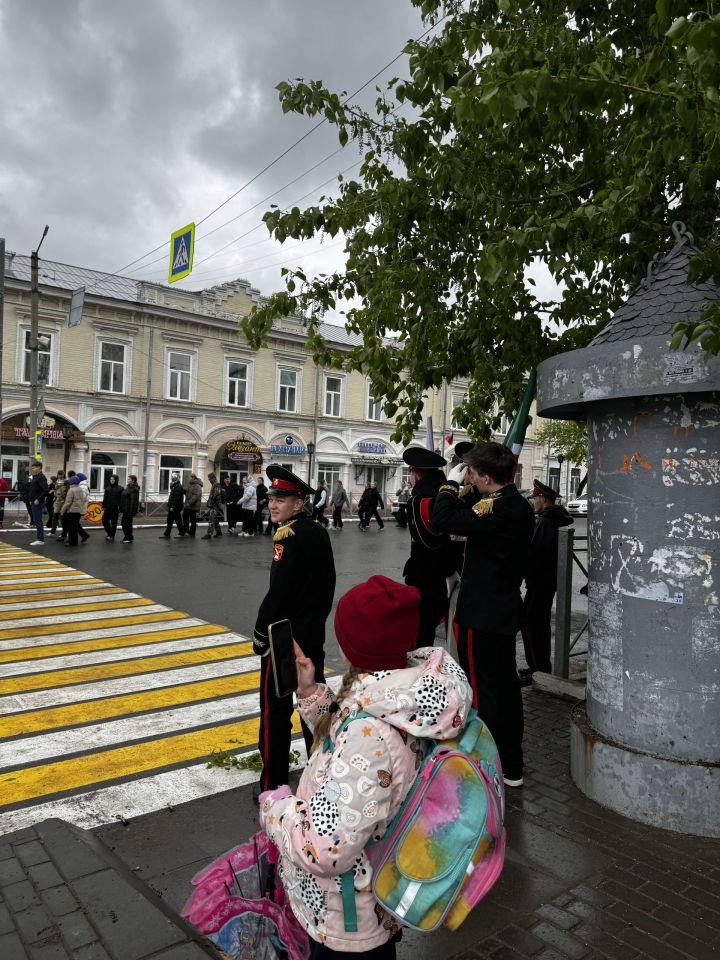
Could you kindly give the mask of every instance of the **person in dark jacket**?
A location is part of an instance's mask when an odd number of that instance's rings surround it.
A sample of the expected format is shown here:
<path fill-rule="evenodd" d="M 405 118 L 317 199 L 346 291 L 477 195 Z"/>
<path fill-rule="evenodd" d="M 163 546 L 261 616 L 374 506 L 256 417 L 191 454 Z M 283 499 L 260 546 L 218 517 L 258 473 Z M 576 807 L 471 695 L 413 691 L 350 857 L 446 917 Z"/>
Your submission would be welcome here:
<path fill-rule="evenodd" d="M 119 507 L 122 514 L 122 519 L 121 523 L 124 538 L 122 542 L 127 544 L 134 542 L 133 525 L 133 518 L 138 513 L 139 507 L 139 488 L 136 475 L 129 475 L 127 484 L 120 495 L 120 502 Z"/>
<path fill-rule="evenodd" d="M 328 492 L 324 480 L 319 479 L 313 500 L 313 518 L 327 528 L 329 523 L 328 519 L 325 516 L 325 510 L 328 504 Z"/>
<path fill-rule="evenodd" d="M 403 569 L 405 583 L 418 589 L 420 593 L 419 616 L 419 626 L 416 647 L 434 646 L 435 641 L 435 629 L 447 612 L 448 598 L 446 579 L 455 569 L 454 548 L 447 534 L 436 531 L 429 521 L 438 491 L 447 479 L 441 469 L 446 463 L 445 459 L 434 452 L 421 447 L 409 447 L 403 454 L 403 459 L 410 468 L 410 483 L 412 487 L 412 494 L 408 502 L 407 518 L 411 538 L 410 555 Z"/>
<path fill-rule="evenodd" d="M 48 482 L 42 471 L 42 464 L 39 460 L 31 463 L 31 477 L 27 489 L 27 503 L 32 512 L 32 518 L 36 531 L 36 538 L 30 545 L 39 546 L 44 545 L 44 529 L 43 510 L 48 492 Z"/>
<path fill-rule="evenodd" d="M 169 495 L 167 503 L 167 522 L 165 531 L 160 538 L 170 538 L 172 529 L 174 522 L 177 526 L 178 532 L 177 536 L 184 537 L 185 535 L 182 518 L 182 513 L 184 501 L 184 490 L 181 483 L 179 474 L 173 473 L 171 476 Z"/>
<path fill-rule="evenodd" d="M 228 533 L 234 535 L 239 534 L 236 528 L 240 513 L 238 503 L 242 495 L 242 489 L 239 484 L 234 481 L 229 477 L 225 477 L 223 481 L 222 490 L 222 499 L 225 504 L 227 525 Z"/>
<path fill-rule="evenodd" d="M 185 495 L 183 514 L 183 523 L 184 529 L 188 536 L 195 537 L 196 533 L 197 517 L 201 507 L 203 482 L 193 473 L 190 473 L 188 481 L 188 488 Z"/>
<path fill-rule="evenodd" d="M 376 483 L 372 482 L 369 489 L 364 490 L 363 496 L 365 499 L 362 523 L 364 523 L 365 528 L 368 528 L 373 517 L 377 520 L 379 531 L 384 530 L 384 523 L 379 511 L 380 508 L 384 509 L 384 502 Z"/>
<path fill-rule="evenodd" d="M 455 618 L 457 626 L 458 658 L 471 683 L 474 693 L 474 706 L 496 740 L 506 781 L 509 786 L 523 786 L 523 706 L 515 652 L 515 636 L 519 628 L 522 605 L 520 587 L 526 571 L 528 551 L 535 525 L 532 509 L 512 482 L 515 461 L 512 452 L 501 444 L 491 442 L 477 445 L 464 456 L 464 464 L 453 468 L 447 481 L 438 492 L 430 518 L 433 529 L 467 537 Z M 483 497 L 471 507 L 458 494 L 465 475 Z"/>
<path fill-rule="evenodd" d="M 102 523 L 106 534 L 105 540 L 109 542 L 114 542 L 118 524 L 118 520 L 120 509 L 121 497 L 124 489 L 119 483 L 118 475 L 112 474 L 105 489 L 102 503 L 103 509 Z"/>
<path fill-rule="evenodd" d="M 332 607 L 336 576 L 332 549 L 326 529 L 307 515 L 304 509 L 305 496 L 314 496 L 315 491 L 291 472 L 277 465 L 269 465 L 267 474 L 271 482 L 268 497 L 271 519 L 279 526 L 273 537 L 273 553 L 268 591 L 259 608 L 254 631 L 253 650 L 261 657 L 259 750 L 263 760 L 263 768 L 256 794 L 288 783 L 293 697 L 277 697 L 269 651 L 269 625 L 284 619 L 290 620 L 295 641 L 314 665 L 316 678 L 324 676 L 325 621 Z M 312 743 L 312 733 L 303 725 L 303 732 L 309 756 Z"/>
<path fill-rule="evenodd" d="M 535 479 L 531 503 L 535 516 L 535 528 L 529 549 L 527 570 L 525 575 L 526 591 L 523 603 L 521 628 L 528 671 L 520 671 L 521 682 L 526 686 L 535 671 L 551 673 L 551 612 L 557 584 L 558 529 L 573 524 L 573 518 L 563 506 L 557 504 L 558 492 Z"/>
<path fill-rule="evenodd" d="M 254 531 L 255 535 L 263 535 L 263 512 L 267 505 L 267 499 L 268 489 L 263 480 L 262 475 L 258 479 L 256 487 L 256 496 L 257 500 L 255 518 L 255 526 Z"/>

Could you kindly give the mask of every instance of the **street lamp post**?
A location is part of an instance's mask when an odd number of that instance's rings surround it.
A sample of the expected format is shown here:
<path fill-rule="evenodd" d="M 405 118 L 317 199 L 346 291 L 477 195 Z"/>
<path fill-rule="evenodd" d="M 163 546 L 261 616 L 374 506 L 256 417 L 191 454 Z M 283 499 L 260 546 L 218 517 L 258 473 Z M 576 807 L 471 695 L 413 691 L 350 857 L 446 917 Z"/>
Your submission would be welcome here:
<path fill-rule="evenodd" d="M 38 426 L 38 385 L 39 381 L 38 356 L 39 347 L 38 340 L 39 314 L 39 251 L 43 241 L 48 232 L 49 228 L 46 224 L 38 248 L 31 253 L 31 321 L 29 349 L 30 353 L 30 411 L 29 434 L 29 454 L 31 462 L 37 459 L 35 434 Z"/>
<path fill-rule="evenodd" d="M 313 458 L 314 456 L 316 447 L 314 441 L 310 441 L 307 443 L 308 461 L 308 479 L 307 477 L 308 484 L 312 485 Z"/>

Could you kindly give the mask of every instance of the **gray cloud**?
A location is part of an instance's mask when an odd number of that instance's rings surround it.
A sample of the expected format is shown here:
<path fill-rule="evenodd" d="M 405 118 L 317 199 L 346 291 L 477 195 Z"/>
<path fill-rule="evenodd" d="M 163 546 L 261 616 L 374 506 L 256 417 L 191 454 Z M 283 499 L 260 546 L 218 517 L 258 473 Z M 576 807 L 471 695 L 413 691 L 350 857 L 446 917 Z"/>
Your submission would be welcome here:
<path fill-rule="evenodd" d="M 46 221 L 52 227 L 43 247 L 45 257 L 101 269 L 116 269 L 160 243 L 178 226 L 203 217 L 312 126 L 314 120 L 282 114 L 274 87 L 280 80 L 297 77 L 323 79 L 332 89 L 352 91 L 399 52 L 407 39 L 423 31 L 418 13 L 407 0 L 267 0 L 260 2 L 229 0 L 126 0 L 122 5 L 105 0 L 0 0 L 0 86 L 7 92 L 0 117 L 0 230 L 9 248 L 27 254 L 38 241 Z M 263 228 L 237 244 L 238 248 L 198 268 L 195 288 L 241 274 L 266 291 L 279 287 L 279 267 L 268 266 L 284 256 L 282 248 L 268 240 Z M 325 125 L 201 228 L 200 233 L 234 216 L 289 181 L 337 147 L 333 131 Z M 291 202 L 358 158 L 352 146 L 278 197 L 280 204 Z M 198 260 L 257 224 L 264 206 L 197 245 Z M 339 250 L 306 254 L 321 245 L 315 241 L 286 254 L 288 259 L 304 255 L 303 266 L 328 270 L 339 263 Z M 166 271 L 162 263 L 129 273 L 158 280 Z M 403 70 L 398 63 L 381 80 Z M 374 96 L 372 88 L 362 95 L 368 103 Z"/>

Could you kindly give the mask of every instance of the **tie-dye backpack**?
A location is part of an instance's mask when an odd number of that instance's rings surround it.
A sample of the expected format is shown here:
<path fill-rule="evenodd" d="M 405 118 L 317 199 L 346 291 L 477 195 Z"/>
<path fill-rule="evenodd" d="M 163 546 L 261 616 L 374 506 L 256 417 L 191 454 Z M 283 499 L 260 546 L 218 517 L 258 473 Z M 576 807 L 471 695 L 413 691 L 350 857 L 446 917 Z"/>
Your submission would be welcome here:
<path fill-rule="evenodd" d="M 365 851 L 373 866 L 373 893 L 382 907 L 404 925 L 427 933 L 442 926 L 454 931 L 496 882 L 503 868 L 505 849 L 504 806 L 504 782 L 496 745 L 486 725 L 471 711 L 465 726 L 456 739 L 442 741 L 426 740 L 427 751 L 412 786 L 382 839 L 367 845 Z M 350 871 L 341 877 L 346 930 L 352 930 L 355 916 L 353 876 Z M 369 714 L 354 713 L 343 723 L 341 730 L 352 720 Z"/>

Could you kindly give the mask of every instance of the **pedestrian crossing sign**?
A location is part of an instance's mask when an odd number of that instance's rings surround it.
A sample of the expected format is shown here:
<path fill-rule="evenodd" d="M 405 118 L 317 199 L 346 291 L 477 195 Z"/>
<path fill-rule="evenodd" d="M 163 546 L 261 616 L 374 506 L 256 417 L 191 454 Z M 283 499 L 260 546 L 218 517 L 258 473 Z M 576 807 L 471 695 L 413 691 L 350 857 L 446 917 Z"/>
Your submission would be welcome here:
<path fill-rule="evenodd" d="M 192 270 L 194 247 L 195 224 L 192 223 L 172 233 L 170 244 L 170 254 L 168 282 L 171 283 L 188 276 Z"/>

